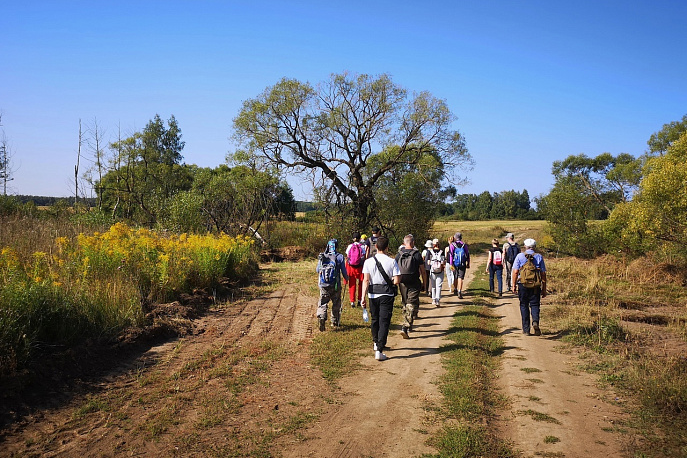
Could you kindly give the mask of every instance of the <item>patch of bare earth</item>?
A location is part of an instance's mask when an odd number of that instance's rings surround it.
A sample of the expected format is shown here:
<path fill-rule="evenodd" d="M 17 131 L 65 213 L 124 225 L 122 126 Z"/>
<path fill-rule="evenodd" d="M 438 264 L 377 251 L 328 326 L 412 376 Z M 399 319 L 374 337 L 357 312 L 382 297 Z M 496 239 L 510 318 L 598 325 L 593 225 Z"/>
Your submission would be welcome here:
<path fill-rule="evenodd" d="M 542 299 L 541 314 L 542 336 L 523 335 L 518 298 L 508 292 L 498 303 L 495 312 L 500 315 L 505 348 L 502 369 L 499 380 L 502 389 L 511 402 L 510 409 L 502 414 L 498 426 L 503 436 L 514 443 L 514 448 L 527 457 L 541 456 L 562 457 L 623 457 L 621 438 L 616 428 L 628 418 L 619 405 L 623 400 L 610 390 L 599 388 L 596 377 L 578 369 L 580 361 L 574 352 L 560 352 L 558 335 L 547 332 L 546 320 L 547 310 L 547 299 Z"/>

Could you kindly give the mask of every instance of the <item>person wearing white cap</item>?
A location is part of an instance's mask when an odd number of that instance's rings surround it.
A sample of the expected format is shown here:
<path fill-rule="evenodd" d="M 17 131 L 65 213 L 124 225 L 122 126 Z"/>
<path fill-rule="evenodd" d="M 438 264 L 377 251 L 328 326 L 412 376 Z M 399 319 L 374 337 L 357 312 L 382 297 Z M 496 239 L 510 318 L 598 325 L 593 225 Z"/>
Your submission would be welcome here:
<path fill-rule="evenodd" d="M 515 258 L 520 252 L 520 247 L 514 240 L 514 234 L 509 232 L 506 236 L 507 241 L 503 244 L 502 257 L 504 261 L 504 267 L 506 274 L 506 281 L 507 289 L 509 292 L 512 290 L 511 286 L 512 282 L 511 273 L 513 265 Z"/>
<path fill-rule="evenodd" d="M 446 265 L 444 251 L 439 246 L 439 240 L 435 238 L 432 241 L 433 248 L 429 252 L 428 256 L 430 260 L 429 267 L 430 287 L 433 305 L 440 307 L 441 291 L 444 279 L 445 263 Z"/>
<path fill-rule="evenodd" d="M 513 291 L 518 294 L 519 299 L 522 323 L 522 330 L 523 334 L 530 335 L 530 322 L 534 331 L 534 335 L 541 335 L 539 324 L 540 320 L 540 298 L 547 296 L 546 281 L 546 267 L 542 255 L 535 252 L 536 240 L 529 238 L 524 241 L 526 252 L 518 254 L 514 262 L 512 273 L 512 283 Z"/>

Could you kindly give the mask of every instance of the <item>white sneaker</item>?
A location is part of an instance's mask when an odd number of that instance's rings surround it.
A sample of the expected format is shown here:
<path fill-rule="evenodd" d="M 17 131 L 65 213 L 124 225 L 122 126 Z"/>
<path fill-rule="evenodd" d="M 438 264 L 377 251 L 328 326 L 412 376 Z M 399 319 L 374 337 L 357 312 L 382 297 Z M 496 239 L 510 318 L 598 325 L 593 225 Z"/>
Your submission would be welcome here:
<path fill-rule="evenodd" d="M 376 351 L 375 355 L 375 359 L 379 361 L 383 361 L 388 359 L 388 358 L 385 354 L 380 351 Z"/>

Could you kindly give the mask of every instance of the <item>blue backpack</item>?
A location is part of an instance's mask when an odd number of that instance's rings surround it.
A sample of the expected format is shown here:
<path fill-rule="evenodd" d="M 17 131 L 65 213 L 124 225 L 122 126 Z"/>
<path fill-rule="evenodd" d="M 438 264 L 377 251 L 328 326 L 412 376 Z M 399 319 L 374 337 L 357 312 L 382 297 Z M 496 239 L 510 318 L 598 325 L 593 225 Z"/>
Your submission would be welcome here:
<path fill-rule="evenodd" d="M 325 253 L 320 253 L 319 258 L 319 263 L 318 267 L 319 273 L 319 284 L 322 286 L 331 286 L 336 284 L 338 274 L 337 259 L 337 252 L 327 252 Z"/>
<path fill-rule="evenodd" d="M 457 268 L 462 268 L 466 266 L 466 261 L 465 244 L 460 245 L 456 244 L 453 248 L 453 266 Z"/>

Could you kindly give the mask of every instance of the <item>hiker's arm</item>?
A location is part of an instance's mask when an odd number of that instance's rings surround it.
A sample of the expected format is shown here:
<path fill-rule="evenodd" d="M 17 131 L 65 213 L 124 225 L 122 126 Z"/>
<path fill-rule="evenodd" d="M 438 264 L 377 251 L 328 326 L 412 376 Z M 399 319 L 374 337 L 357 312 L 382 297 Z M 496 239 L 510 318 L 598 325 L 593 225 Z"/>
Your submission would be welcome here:
<path fill-rule="evenodd" d="M 515 294 L 517 291 L 517 281 L 518 277 L 519 269 L 513 268 L 512 271 L 511 275 L 512 279 L 512 289 Z"/>
<path fill-rule="evenodd" d="M 400 275 L 397 275 L 393 277 L 393 284 L 396 285 L 400 285 Z"/>
<path fill-rule="evenodd" d="M 547 289 L 546 272 L 542 270 L 541 275 L 541 297 L 546 297 L 547 295 Z"/>
<path fill-rule="evenodd" d="M 370 274 L 368 273 L 364 273 L 362 286 L 361 301 L 361 306 L 362 308 L 366 308 L 367 304 L 367 300 L 370 281 Z"/>
<path fill-rule="evenodd" d="M 489 251 L 487 264 L 486 265 L 485 272 L 488 273 L 489 273 L 489 265 L 491 264 L 492 260 L 492 253 L 493 252 Z"/>
<path fill-rule="evenodd" d="M 425 276 L 427 273 L 423 262 L 420 266 L 420 271 L 423 288 L 424 288 L 428 285 L 425 284 Z"/>

